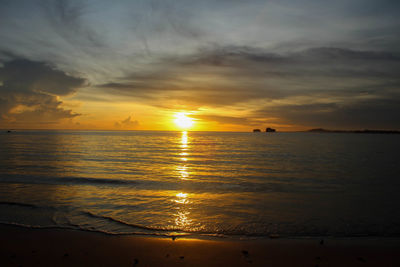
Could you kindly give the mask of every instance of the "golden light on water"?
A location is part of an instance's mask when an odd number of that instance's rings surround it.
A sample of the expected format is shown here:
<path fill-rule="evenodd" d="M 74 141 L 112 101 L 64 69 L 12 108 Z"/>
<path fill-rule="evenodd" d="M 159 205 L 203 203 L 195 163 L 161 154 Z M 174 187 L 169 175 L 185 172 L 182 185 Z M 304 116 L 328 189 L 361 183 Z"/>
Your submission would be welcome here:
<path fill-rule="evenodd" d="M 187 193 L 183 193 L 181 192 L 175 195 L 179 198 L 186 198 L 188 194 Z"/>
<path fill-rule="evenodd" d="M 183 151 L 187 150 L 188 146 L 188 136 L 187 131 L 183 131 L 182 133 L 181 140 L 181 145 L 182 151 Z"/>
<path fill-rule="evenodd" d="M 174 201 L 178 206 L 176 207 L 177 211 L 175 215 L 175 225 L 182 229 L 187 229 L 191 227 L 192 221 L 189 217 L 190 215 L 190 208 L 187 206 L 191 203 L 188 199 L 188 194 L 183 192 L 176 193 Z M 188 135 L 187 131 L 183 131 L 181 136 L 180 145 L 181 150 L 179 154 L 180 158 L 183 162 L 187 162 L 187 156 L 189 156 L 189 144 Z M 176 169 L 178 173 L 181 180 L 189 180 L 189 175 L 188 168 L 185 163 L 184 163 L 177 166 Z"/>
<path fill-rule="evenodd" d="M 178 203 L 182 203 L 183 204 L 188 202 L 186 198 L 187 198 L 188 194 L 187 193 L 183 193 L 181 192 L 177 194 L 176 193 L 176 197 L 179 199 L 175 201 Z"/>
<path fill-rule="evenodd" d="M 174 214 L 175 218 L 175 226 L 181 229 L 193 229 L 193 222 L 190 218 L 190 214 L 191 204 L 188 197 L 188 193 L 181 192 L 177 192 L 174 196 L 172 201 L 176 203 L 176 213 Z M 187 157 L 190 155 L 189 150 L 190 148 L 189 143 L 188 132 L 183 130 L 178 144 L 180 148 L 179 157 L 182 163 L 177 165 L 175 169 L 176 169 L 178 176 L 181 180 L 190 180 L 189 175 L 188 168 L 186 165 Z M 182 127 L 180 123 L 186 120 L 187 119 L 181 120 L 175 120 L 176 124 Z M 188 124 L 184 126 L 188 126 Z M 182 119 L 182 117 L 179 118 Z"/>
<path fill-rule="evenodd" d="M 183 131 L 181 136 L 180 145 L 181 150 L 179 154 L 179 159 L 184 162 L 188 161 L 189 151 L 189 146 L 188 135 L 187 131 Z M 188 180 L 189 178 L 189 174 L 188 169 L 186 165 L 186 163 L 184 163 L 180 165 L 177 165 L 175 169 L 179 174 L 180 178 L 183 180 Z"/>
<path fill-rule="evenodd" d="M 179 155 L 182 157 L 180 159 L 183 161 L 187 161 L 187 157 L 185 157 L 189 155 L 188 150 L 188 135 L 186 131 L 184 131 L 182 132 L 181 143 L 181 151 Z"/>
<path fill-rule="evenodd" d="M 176 170 L 178 171 L 180 178 L 180 179 L 184 180 L 188 180 L 189 178 L 189 172 L 186 170 L 188 169 L 187 166 L 177 166 Z"/>
<path fill-rule="evenodd" d="M 177 213 L 177 218 L 176 216 L 175 222 L 177 226 L 184 229 L 189 227 L 191 225 L 192 221 L 192 220 L 188 218 L 188 215 L 191 213 L 187 211 L 181 211 Z"/>
<path fill-rule="evenodd" d="M 175 195 L 176 199 L 174 200 L 179 206 L 177 207 L 177 211 L 175 219 L 175 225 L 179 227 L 180 228 L 184 229 L 188 228 L 192 224 L 192 220 L 189 217 L 190 213 L 189 208 L 185 206 L 190 203 L 190 202 L 187 197 L 189 197 L 187 193 L 180 192 Z"/>
<path fill-rule="evenodd" d="M 185 130 L 186 130 L 192 127 L 194 123 L 194 120 L 186 115 L 186 113 L 180 112 L 174 115 L 175 117 L 174 122 L 180 129 Z"/>

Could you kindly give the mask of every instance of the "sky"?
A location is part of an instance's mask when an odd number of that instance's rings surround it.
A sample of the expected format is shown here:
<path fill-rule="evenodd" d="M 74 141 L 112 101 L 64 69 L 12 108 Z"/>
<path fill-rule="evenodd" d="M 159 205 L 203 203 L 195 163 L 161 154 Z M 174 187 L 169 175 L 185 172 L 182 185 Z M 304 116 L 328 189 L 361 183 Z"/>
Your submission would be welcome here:
<path fill-rule="evenodd" d="M 343 0 L 331 1 L 309 0 L 272 0 L 268 1 L 208 0 L 197 1 L 177 0 L 137 0 L 133 1 L 81 0 L 0 0 L 0 128 L 27 129 L 160 130 L 180 130 L 174 120 L 183 114 L 194 120 L 190 130 L 229 131 L 250 131 L 254 128 L 274 127 L 279 131 L 294 131 L 315 128 L 340 129 L 383 129 L 400 130 L 400 1 L 370 0 Z"/>

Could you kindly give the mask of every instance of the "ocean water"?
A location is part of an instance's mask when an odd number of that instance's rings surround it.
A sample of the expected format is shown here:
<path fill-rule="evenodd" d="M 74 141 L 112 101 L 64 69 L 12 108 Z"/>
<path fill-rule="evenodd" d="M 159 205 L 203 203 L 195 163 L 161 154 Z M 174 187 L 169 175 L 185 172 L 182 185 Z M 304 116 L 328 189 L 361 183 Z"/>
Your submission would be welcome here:
<path fill-rule="evenodd" d="M 0 135 L 0 223 L 39 228 L 68 228 L 119 234 L 136 234 L 169 236 L 182 235 L 196 236 L 255 237 L 281 236 L 292 237 L 331 236 L 400 236 L 400 136 L 381 134 L 259 133 L 205 132 L 103 131 L 17 131 L 10 133 L 3 131 Z"/>

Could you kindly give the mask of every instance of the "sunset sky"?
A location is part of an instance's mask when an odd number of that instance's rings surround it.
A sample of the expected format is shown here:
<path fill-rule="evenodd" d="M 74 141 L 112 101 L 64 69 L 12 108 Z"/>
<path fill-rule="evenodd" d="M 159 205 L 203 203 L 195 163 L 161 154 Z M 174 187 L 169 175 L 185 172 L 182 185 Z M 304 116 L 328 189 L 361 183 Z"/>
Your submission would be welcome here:
<path fill-rule="evenodd" d="M 274 127 L 281 131 L 303 130 L 318 127 L 333 129 L 400 129 L 400 1 L 368 0 L 309 1 L 303 0 L 237 1 L 220 0 L 184 1 L 172 0 L 102 1 L 96 0 L 62 1 L 0 0 L 0 129 L 97 129 L 120 130 L 179 130 L 179 123 L 174 123 L 178 115 L 194 119 L 190 130 L 213 130 L 250 131 L 254 128 Z"/>

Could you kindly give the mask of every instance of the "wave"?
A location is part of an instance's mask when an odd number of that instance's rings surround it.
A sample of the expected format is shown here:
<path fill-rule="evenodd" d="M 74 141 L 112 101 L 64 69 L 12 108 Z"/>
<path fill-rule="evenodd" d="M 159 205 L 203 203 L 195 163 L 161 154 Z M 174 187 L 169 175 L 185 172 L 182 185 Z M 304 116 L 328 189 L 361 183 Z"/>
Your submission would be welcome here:
<path fill-rule="evenodd" d="M 59 179 L 65 182 L 75 183 L 86 184 L 104 184 L 123 185 L 133 185 L 139 183 L 136 181 L 120 179 L 97 178 L 96 178 L 76 177 L 64 177 Z"/>
<path fill-rule="evenodd" d="M 6 221 L 2 220 L 0 224 L 7 225 L 11 225 L 35 229 L 70 229 L 94 232 L 99 232 L 111 235 L 150 235 L 170 237 L 176 237 L 189 236 L 193 234 L 203 234 L 201 233 L 184 231 L 178 228 L 170 228 L 152 227 L 130 223 L 109 216 L 99 215 L 95 214 L 89 211 L 75 210 L 71 210 L 49 206 L 42 206 L 24 203 L 0 201 L 0 205 L 9 206 L 15 206 L 37 210 L 35 214 L 39 216 L 43 215 L 43 210 L 51 210 L 53 215 L 49 219 L 52 223 L 49 225 L 41 225 L 33 224 L 25 220 L 21 222 L 14 221 L 16 218 L 10 218 Z M 77 215 L 82 215 L 89 218 L 86 219 L 83 224 L 71 222 L 71 218 Z M 97 219 L 108 222 L 102 229 L 95 227 L 96 223 L 95 221 L 90 221 L 90 218 Z M 111 231 L 113 224 L 124 226 L 127 231 Z M 56 219 L 53 212 L 61 214 L 62 222 Z"/>
<path fill-rule="evenodd" d="M 180 238 L 184 237 L 186 238 L 190 237 L 195 238 L 215 238 L 219 239 L 224 238 L 238 238 L 246 240 L 246 238 L 255 239 L 259 238 L 263 239 L 267 238 L 271 239 L 282 238 L 289 239 L 330 238 L 400 238 L 400 233 L 387 235 L 381 235 L 372 233 L 358 234 L 349 234 L 327 235 L 315 233 L 307 235 L 305 234 L 293 234 L 281 235 L 277 234 L 255 235 L 240 233 L 225 235 L 227 234 L 213 233 L 204 233 L 200 232 L 186 233 L 170 233 L 148 232 L 134 232 L 136 231 L 118 233 L 100 229 L 91 228 L 87 228 L 77 225 L 71 225 L 70 227 L 64 226 L 44 226 L 34 225 L 12 222 L 6 222 L 0 221 L 0 225 L 18 227 L 30 229 L 55 230 L 76 230 L 86 232 L 98 233 L 113 236 L 148 236 L 168 238 Z"/>
<path fill-rule="evenodd" d="M 0 205 L 18 206 L 22 207 L 35 208 L 39 208 L 41 207 L 31 204 L 24 203 L 12 202 L 0 201 Z"/>
<path fill-rule="evenodd" d="M 139 182 L 135 180 L 115 179 L 103 178 L 79 177 L 73 177 L 69 176 L 65 177 L 53 177 L 25 175 L 8 175 L 0 177 L 0 182 L 7 183 L 14 183 L 37 184 L 86 184 L 109 185 L 135 185 Z"/>
<path fill-rule="evenodd" d="M 138 179 L 132 180 L 117 178 L 96 178 L 92 177 L 56 176 L 49 176 L 27 175 L 8 174 L 0 176 L 0 183 L 25 184 L 69 185 L 83 185 L 106 186 L 142 187 L 147 189 L 160 188 L 172 190 L 179 190 L 185 183 L 191 191 L 202 192 L 213 192 L 221 190 L 231 192 L 293 192 L 332 191 L 337 190 L 337 186 L 329 184 L 322 185 L 315 183 L 310 183 L 288 182 L 284 183 L 280 182 L 265 182 L 261 183 L 252 181 L 248 182 L 244 182 L 240 180 L 227 182 L 222 181 L 210 180 L 211 175 L 207 176 L 207 180 L 202 180 L 202 176 L 199 180 L 181 181 L 178 185 L 175 180 L 170 180 L 163 177 L 164 181 L 158 180 L 154 180 Z M 218 176 L 212 177 L 217 178 Z"/>
<path fill-rule="evenodd" d="M 49 206 L 41 206 L 27 203 L 0 201 L 0 205 L 7 206 L 17 206 L 23 208 L 35 209 L 40 214 L 44 210 L 50 210 L 54 211 L 59 212 L 64 215 L 65 222 L 61 223 L 52 216 L 50 219 L 55 224 L 52 226 L 48 226 L 32 225 L 24 223 L 10 222 L 6 222 L 2 221 L 0 223 L 5 224 L 10 224 L 14 225 L 27 227 L 32 228 L 67 228 L 85 230 L 105 232 L 109 234 L 123 234 L 121 233 L 110 232 L 105 230 L 95 229 L 90 226 L 87 228 L 81 226 L 81 225 L 71 222 L 70 216 L 78 215 L 82 215 L 91 218 L 103 220 L 107 221 L 110 223 L 121 225 L 129 228 L 143 230 L 139 232 L 135 231 L 128 233 L 133 234 L 154 234 L 158 235 L 160 234 L 155 232 L 162 232 L 164 236 L 177 235 L 186 235 L 190 233 L 185 232 L 178 228 L 167 228 L 169 229 L 154 227 L 150 227 L 137 224 L 129 223 L 109 216 L 99 215 L 93 213 L 89 211 L 76 210 L 72 210 L 60 208 Z"/>
<path fill-rule="evenodd" d="M 304 231 L 299 224 L 299 229 L 283 229 L 277 230 L 259 229 L 259 232 L 251 227 L 235 229 L 213 229 L 195 230 L 175 228 L 170 228 L 152 227 L 130 223 L 108 216 L 98 215 L 88 211 L 82 211 L 83 214 L 90 217 L 107 221 L 136 229 L 145 230 L 144 232 L 139 232 L 135 231 L 126 233 L 110 233 L 113 234 L 142 234 L 172 237 L 187 236 L 205 236 L 221 238 L 233 237 L 264 238 L 304 238 L 327 237 L 400 237 L 400 232 L 385 233 L 372 231 L 365 231 L 361 234 L 356 232 L 342 231 L 340 230 L 327 232 L 323 230 L 316 230 Z"/>
<path fill-rule="evenodd" d="M 48 226 L 32 225 L 14 222 L 6 222 L 0 221 L 0 225 L 10 226 L 14 226 L 19 227 L 31 229 L 40 229 L 47 230 L 45 229 L 52 230 L 50 229 L 59 230 L 77 230 L 87 232 L 99 233 L 114 236 L 121 236 L 138 235 L 147 236 L 168 237 L 168 238 L 175 237 L 173 238 L 180 237 L 188 237 L 193 235 L 188 233 L 172 234 L 163 234 L 155 232 L 128 232 L 118 233 L 105 230 L 90 228 L 85 228 L 81 226 L 72 224 L 70 227 L 66 226 Z"/>
<path fill-rule="evenodd" d="M 308 238 L 325 237 L 344 238 L 381 237 L 400 237 L 400 232 L 396 231 L 385 232 L 369 231 L 364 231 L 360 232 L 339 230 L 326 232 L 317 230 L 304 231 L 304 229 L 280 229 L 276 230 L 260 229 L 255 229 L 251 227 L 247 227 L 232 229 L 222 229 L 186 230 L 178 228 L 170 228 L 154 227 L 131 223 L 109 216 L 99 215 L 89 211 L 77 210 L 61 210 L 54 207 L 44 207 L 25 203 L 7 202 L 0 202 L 0 205 L 18 206 L 26 208 L 39 209 L 51 209 L 59 211 L 63 214 L 64 221 L 52 220 L 52 223 L 39 223 L 29 222 L 25 220 L 21 221 L 13 219 L 6 220 L 2 219 L 0 224 L 17 226 L 34 229 L 68 229 L 102 233 L 109 235 L 143 235 L 174 238 L 181 237 L 204 237 L 227 238 Z M 69 220 L 77 215 L 87 217 L 83 221 L 73 222 Z M 101 227 L 96 219 L 105 222 Z M 38 214 L 42 214 L 41 210 L 37 210 Z M 123 226 L 122 228 L 117 225 Z"/>
<path fill-rule="evenodd" d="M 153 231 L 170 232 L 174 232 L 178 231 L 183 233 L 183 231 L 181 229 L 177 228 L 173 228 L 169 229 L 153 227 L 149 227 L 141 225 L 129 223 L 123 221 L 109 216 L 97 215 L 88 211 L 82 211 L 82 213 L 90 217 L 95 218 L 102 219 L 115 223 L 130 227 L 132 227 L 144 230 Z"/>

